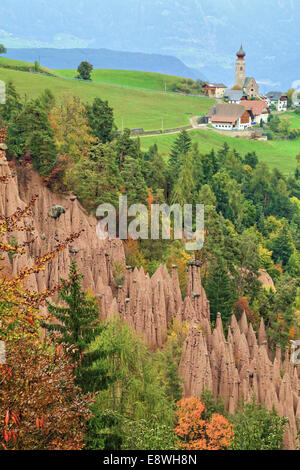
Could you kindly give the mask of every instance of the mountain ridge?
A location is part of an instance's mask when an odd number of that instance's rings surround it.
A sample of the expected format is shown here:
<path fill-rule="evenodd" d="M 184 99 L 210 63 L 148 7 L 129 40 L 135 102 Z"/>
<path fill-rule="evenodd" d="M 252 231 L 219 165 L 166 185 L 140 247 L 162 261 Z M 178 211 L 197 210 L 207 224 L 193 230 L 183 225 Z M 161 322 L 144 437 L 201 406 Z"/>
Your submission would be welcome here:
<path fill-rule="evenodd" d="M 159 73 L 194 79 L 200 79 L 205 80 L 205 76 L 199 70 L 188 67 L 180 60 L 175 57 L 159 54 L 148 54 L 135 52 L 117 51 L 106 49 L 84 49 L 78 48 L 66 49 L 44 48 L 25 48 L 19 49 L 10 47 L 4 56 L 11 59 L 30 62 L 32 63 L 38 60 L 40 64 L 50 69 L 76 69 L 81 61 L 86 60 L 92 63 L 95 69 L 113 69 L 141 71 Z"/>

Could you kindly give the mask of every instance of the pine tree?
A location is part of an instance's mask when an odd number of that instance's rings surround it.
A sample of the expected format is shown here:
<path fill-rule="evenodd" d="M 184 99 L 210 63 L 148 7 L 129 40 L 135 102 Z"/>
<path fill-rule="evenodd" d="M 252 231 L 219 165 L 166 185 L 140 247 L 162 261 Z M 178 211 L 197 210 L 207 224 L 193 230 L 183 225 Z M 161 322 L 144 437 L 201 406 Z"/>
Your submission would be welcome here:
<path fill-rule="evenodd" d="M 121 172 L 121 176 L 123 177 L 125 188 L 125 194 L 128 198 L 128 204 L 144 203 L 148 195 L 146 184 L 144 178 L 142 174 L 141 165 L 140 161 L 133 158 L 129 156 L 126 156 L 124 162 L 123 170 Z"/>
<path fill-rule="evenodd" d="M 205 290 L 209 300 L 211 308 L 212 320 L 216 320 L 217 313 L 221 313 L 224 325 L 227 325 L 232 313 L 233 305 L 237 298 L 233 281 L 229 276 L 225 261 L 222 256 L 218 256 L 217 262 L 213 262 L 209 265 L 207 279 L 205 286 Z"/>
<path fill-rule="evenodd" d="M 182 157 L 188 153 L 191 148 L 191 139 L 187 132 L 184 129 L 178 136 L 175 141 L 170 153 L 169 162 L 169 186 L 171 189 L 178 176 L 180 169 L 182 161 L 181 162 Z"/>
<path fill-rule="evenodd" d="M 194 194 L 196 185 L 194 176 L 195 174 L 195 166 L 193 158 L 193 154 L 191 151 L 182 155 L 180 160 L 181 160 L 180 168 L 176 184 L 175 183 L 174 190 L 172 196 L 172 203 L 178 203 L 182 205 L 187 204 L 193 204 L 194 200 Z"/>
<path fill-rule="evenodd" d="M 132 139 L 130 136 L 130 130 L 125 128 L 123 132 L 120 136 L 119 134 L 116 144 L 117 156 L 117 160 L 120 170 L 122 170 L 124 165 L 125 157 L 129 156 L 137 160 L 142 160 L 142 155 L 139 147 L 139 143 L 138 139 Z"/>
<path fill-rule="evenodd" d="M 283 267 L 286 267 L 290 258 L 293 253 L 294 249 L 291 235 L 287 226 L 284 225 L 279 235 L 270 243 L 270 247 L 273 252 L 273 258 L 276 263 L 282 264 Z"/>
<path fill-rule="evenodd" d="M 46 99 L 44 94 L 44 100 L 40 101 L 40 99 L 32 100 L 26 103 L 16 120 L 13 111 L 9 125 L 9 129 L 7 145 L 15 156 L 21 158 L 24 154 L 29 153 L 32 159 L 34 168 L 39 171 L 40 175 L 45 176 L 49 175 L 55 164 L 57 156 L 57 152 L 54 139 L 54 134 L 50 126 L 48 115 Z M 15 107 L 20 108 L 16 101 Z"/>
<path fill-rule="evenodd" d="M 91 127 L 93 135 L 98 138 L 101 142 L 106 143 L 112 141 L 115 136 L 116 132 L 116 127 L 114 123 L 114 118 L 113 109 L 109 106 L 108 101 L 104 101 L 99 98 L 95 98 L 92 105 L 86 105 L 87 114 L 90 127 Z"/>
<path fill-rule="evenodd" d="M 1 106 L 1 116 L 5 123 L 7 123 L 12 119 L 14 118 L 21 112 L 22 108 L 22 104 L 21 99 L 19 95 L 16 90 L 15 85 L 11 81 L 7 83 L 6 88 L 6 93 L 5 98 L 6 96 L 5 106 Z"/>
<path fill-rule="evenodd" d="M 110 203 L 116 207 L 119 201 L 119 197 L 123 183 L 122 177 L 121 177 L 117 161 L 116 153 L 112 145 L 100 143 L 93 148 L 90 158 L 97 162 L 96 194 L 96 198 L 97 204 Z"/>
<path fill-rule="evenodd" d="M 165 190 L 166 182 L 166 164 L 164 159 L 162 155 L 158 151 L 157 145 L 155 144 L 149 148 L 149 149 L 144 155 L 142 167 L 142 170 L 147 186 L 153 190 L 153 192 L 157 192 L 159 190 Z"/>
<path fill-rule="evenodd" d="M 61 280 L 62 286 L 59 296 L 64 305 L 55 305 L 48 302 L 48 312 L 60 323 L 49 323 L 41 322 L 41 326 L 50 332 L 50 334 L 59 333 L 55 338 L 55 342 L 61 344 L 65 345 L 66 349 L 73 351 L 73 359 L 76 364 L 76 377 L 78 382 L 85 391 L 97 391 L 105 388 L 109 381 L 108 371 L 101 359 L 105 359 L 106 355 L 100 348 L 88 353 L 89 346 L 94 339 L 103 333 L 105 326 L 99 323 L 99 309 L 95 298 L 90 298 L 86 292 L 81 288 L 81 281 L 83 277 L 79 272 L 75 261 L 70 265 L 68 280 Z"/>

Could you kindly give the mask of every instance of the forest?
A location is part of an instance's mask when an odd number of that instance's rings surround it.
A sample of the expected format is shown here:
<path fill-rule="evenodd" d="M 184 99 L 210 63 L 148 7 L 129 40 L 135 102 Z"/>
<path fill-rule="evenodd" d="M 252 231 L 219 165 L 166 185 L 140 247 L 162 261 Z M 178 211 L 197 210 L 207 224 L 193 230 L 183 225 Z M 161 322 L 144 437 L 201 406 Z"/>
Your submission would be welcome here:
<path fill-rule="evenodd" d="M 256 332 L 264 319 L 270 349 L 274 352 L 279 345 L 285 351 L 300 333 L 300 155 L 295 173 L 287 176 L 261 162 L 253 151 L 242 155 L 225 143 L 221 149 L 202 152 L 185 130 L 178 134 L 167 158 L 160 154 L 156 145 L 143 152 L 139 139 L 132 139 L 128 129 L 118 133 L 114 120 L 114 113 L 108 102 L 96 97 L 92 103 L 84 103 L 79 98 L 66 95 L 58 102 L 48 89 L 35 99 L 19 96 L 13 83 L 8 83 L 6 105 L 0 108 L 0 143 L 6 145 L 10 169 L 15 170 L 29 166 L 38 172 L 44 185 L 53 192 L 63 195 L 73 192 L 88 213 L 93 214 L 100 203 L 110 203 L 117 206 L 120 195 L 127 195 L 129 204 L 201 204 L 205 205 L 205 243 L 202 249 L 194 253 L 185 252 L 185 240 L 125 240 L 126 265 L 141 267 L 152 276 L 162 263 L 168 267 L 177 266 L 182 297 L 187 293 L 187 263 L 192 259 L 201 265 L 201 280 L 210 304 L 211 324 L 215 324 L 220 311 L 226 333 L 233 312 L 239 320 L 244 312 Z M 94 292 L 83 290 L 82 276 L 75 262 L 71 263 L 68 279 L 62 280 L 53 290 L 37 293 L 24 288 L 24 280 L 33 273 L 38 273 L 81 233 L 67 234 L 66 240 L 12 277 L 0 274 L 0 340 L 6 343 L 7 362 L 0 366 L 0 418 L 3 429 L 0 439 L 2 449 L 121 449 L 252 450 L 282 449 L 286 419 L 256 402 L 241 403 L 234 415 L 227 411 L 221 398 L 216 399 L 208 389 L 199 397 L 184 397 L 178 368 L 189 324 L 170 321 L 167 341 L 162 348 L 152 349 L 119 317 L 99 322 L 99 306 Z M 0 251 L 11 258 L 27 249 L 26 244 L 18 242 L 18 233 L 25 230 L 21 222 L 34 209 L 33 199 L 29 205 L 8 217 L 0 216 Z M 258 279 L 263 270 L 274 281 L 274 289 L 267 289 Z M 48 316 L 41 316 L 41 307 L 46 301 Z M 122 269 L 114 274 L 122 280 Z M 31 233 L 35 227 L 25 227 Z"/>

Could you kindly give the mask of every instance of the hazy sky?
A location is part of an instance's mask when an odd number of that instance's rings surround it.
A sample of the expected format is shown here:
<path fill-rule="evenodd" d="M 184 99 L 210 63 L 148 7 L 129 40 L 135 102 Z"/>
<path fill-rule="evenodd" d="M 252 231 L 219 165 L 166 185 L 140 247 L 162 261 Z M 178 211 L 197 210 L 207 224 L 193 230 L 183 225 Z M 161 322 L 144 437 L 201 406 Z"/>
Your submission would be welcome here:
<path fill-rule="evenodd" d="M 221 67 L 225 72 L 232 69 L 236 52 L 242 40 L 247 53 L 247 60 L 250 70 L 254 68 L 260 79 L 278 82 L 275 75 L 284 73 L 299 59 L 300 41 L 299 29 L 300 21 L 300 0 L 290 0 L 91 0 L 5 0 L 0 0 L 0 42 L 4 42 L 8 47 L 53 47 L 64 48 L 77 47 L 104 48 L 166 54 L 177 56 L 189 66 L 211 70 L 216 67 Z"/>

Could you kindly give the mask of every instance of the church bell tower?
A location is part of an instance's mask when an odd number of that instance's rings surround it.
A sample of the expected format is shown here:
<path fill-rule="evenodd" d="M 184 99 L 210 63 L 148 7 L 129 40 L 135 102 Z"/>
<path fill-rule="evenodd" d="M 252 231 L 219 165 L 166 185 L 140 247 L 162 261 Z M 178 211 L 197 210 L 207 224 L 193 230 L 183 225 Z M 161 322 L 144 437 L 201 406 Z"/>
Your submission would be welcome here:
<path fill-rule="evenodd" d="M 235 86 L 237 86 L 242 89 L 244 88 L 245 81 L 246 67 L 245 58 L 246 54 L 243 49 L 242 44 L 240 48 L 240 49 L 237 53 L 237 57 L 235 71 Z"/>

